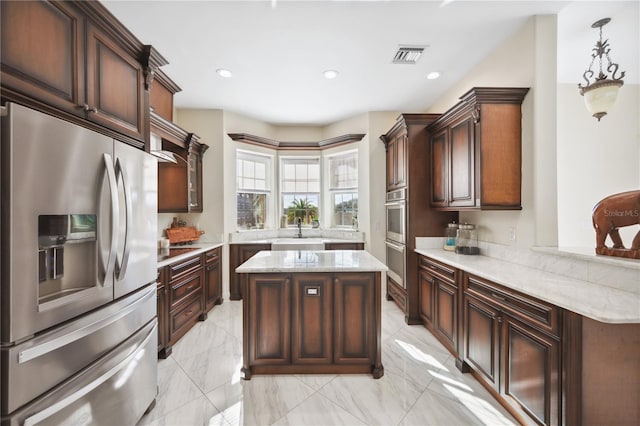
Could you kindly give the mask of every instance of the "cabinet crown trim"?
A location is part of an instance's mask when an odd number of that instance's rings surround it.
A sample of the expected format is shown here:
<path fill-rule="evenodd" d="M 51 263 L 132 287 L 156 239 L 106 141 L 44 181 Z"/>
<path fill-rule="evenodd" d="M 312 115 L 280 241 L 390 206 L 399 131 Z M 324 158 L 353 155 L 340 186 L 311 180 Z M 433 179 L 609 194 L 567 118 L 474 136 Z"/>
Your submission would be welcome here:
<path fill-rule="evenodd" d="M 482 104 L 514 104 L 521 105 L 530 88 L 510 88 L 488 87 L 474 87 L 462 95 L 459 102 L 440 116 L 436 121 L 429 125 L 430 130 L 446 125 L 454 121 L 459 117 L 472 111 Z M 476 122 L 479 121 L 479 116 L 474 118 Z"/>
<path fill-rule="evenodd" d="M 365 134 L 347 134 L 331 138 L 318 141 L 279 141 L 259 136 L 243 133 L 227 133 L 232 140 L 280 150 L 289 149 L 321 149 L 332 148 L 344 144 L 362 140 Z"/>

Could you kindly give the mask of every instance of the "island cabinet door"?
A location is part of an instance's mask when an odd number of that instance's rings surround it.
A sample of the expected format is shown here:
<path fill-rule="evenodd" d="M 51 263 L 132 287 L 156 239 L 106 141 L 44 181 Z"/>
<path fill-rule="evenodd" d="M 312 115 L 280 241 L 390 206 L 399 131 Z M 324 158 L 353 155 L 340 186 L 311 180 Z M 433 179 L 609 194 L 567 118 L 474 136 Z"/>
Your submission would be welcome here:
<path fill-rule="evenodd" d="M 376 351 L 376 323 L 374 298 L 376 283 L 374 274 L 354 273 L 352 274 L 342 274 L 334 279 L 334 363 L 339 364 L 373 363 Z"/>
<path fill-rule="evenodd" d="M 248 306 L 250 322 L 248 331 L 249 339 L 249 359 L 251 365 L 268 365 L 291 364 L 291 341 L 290 337 L 291 323 L 290 307 L 291 293 L 291 283 L 288 275 L 271 274 L 259 275 L 250 274 L 248 285 L 248 298 L 246 302 Z"/>
<path fill-rule="evenodd" d="M 293 278 L 293 301 L 292 358 L 292 364 L 328 364 L 332 362 L 332 310 L 333 300 L 331 276 L 323 274 L 295 274 Z"/>

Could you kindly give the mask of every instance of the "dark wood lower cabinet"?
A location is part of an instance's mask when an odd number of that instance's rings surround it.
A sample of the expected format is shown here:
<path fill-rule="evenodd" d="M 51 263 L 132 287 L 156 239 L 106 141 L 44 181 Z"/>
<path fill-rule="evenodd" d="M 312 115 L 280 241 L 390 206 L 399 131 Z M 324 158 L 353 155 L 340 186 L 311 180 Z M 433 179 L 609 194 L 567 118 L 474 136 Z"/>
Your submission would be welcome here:
<path fill-rule="evenodd" d="M 502 327 L 503 372 L 504 376 L 501 383 L 502 393 L 510 404 L 521 410 L 540 424 L 559 424 L 561 411 L 560 400 L 560 345 L 559 341 L 526 325 L 509 315 L 505 315 Z"/>
<path fill-rule="evenodd" d="M 326 250 L 364 250 L 364 243 L 354 242 L 334 242 L 332 243 L 325 243 L 324 248 Z"/>
<path fill-rule="evenodd" d="M 222 279 L 221 256 L 221 248 L 219 247 L 204 254 L 205 261 L 204 272 L 204 284 L 205 306 L 205 311 L 210 311 L 214 306 L 223 303 L 222 292 Z"/>
<path fill-rule="evenodd" d="M 243 297 L 243 286 L 241 276 L 235 272 L 236 268 L 248 260 L 260 251 L 265 250 L 271 250 L 271 244 L 230 244 L 229 263 L 229 277 L 230 299 L 233 300 L 241 300 Z"/>
<path fill-rule="evenodd" d="M 418 277 L 419 289 L 419 316 L 423 325 L 432 332 L 445 347 L 456 357 L 459 351 L 458 336 L 460 304 L 459 288 L 454 270 L 440 263 L 421 257 L 419 261 Z"/>
<path fill-rule="evenodd" d="M 513 415 L 523 424 L 558 425 L 640 425 L 640 386 L 640 324 L 618 324 L 602 323 L 424 256 L 420 256 L 418 273 L 420 320 L 456 357 L 456 366 L 464 372 L 469 372 Z"/>
<path fill-rule="evenodd" d="M 463 278 L 464 296 L 464 360 L 476 378 L 499 397 L 515 416 L 544 425 L 556 425 L 562 423 L 560 358 L 561 352 L 560 334 L 554 334 L 558 309 L 543 302 L 512 293 L 506 296 L 506 290 L 492 283 L 465 273 Z M 549 330 L 536 324 L 541 320 L 533 316 L 534 312 L 548 312 Z M 535 306 L 537 310 L 528 312 L 526 308 Z"/>
<path fill-rule="evenodd" d="M 332 352 L 331 354 L 333 331 L 333 287 L 330 276 L 314 274 L 300 274 L 293 276 L 293 311 L 292 338 L 292 363 L 299 364 L 328 364 L 332 362 Z"/>
<path fill-rule="evenodd" d="M 248 333 L 246 339 L 249 346 L 248 357 L 249 363 L 253 366 L 291 364 L 291 343 L 290 339 L 291 327 L 291 279 L 287 276 L 280 276 L 276 274 L 264 274 L 262 275 L 251 275 L 249 279 L 247 296 L 251 302 L 246 307 L 246 314 L 253 319 L 249 324 L 245 324 L 245 329 Z"/>
<path fill-rule="evenodd" d="M 243 304 L 243 378 L 249 380 L 253 374 L 310 373 L 316 374 L 369 373 L 378 378 L 382 376 L 381 349 L 380 273 L 295 273 L 291 274 L 269 273 L 265 274 L 246 274 Z"/>
<path fill-rule="evenodd" d="M 482 381 L 498 391 L 499 387 L 499 353 L 500 335 L 499 310 L 469 295 L 464 296 L 464 346 L 463 358 L 465 363 L 469 364 L 476 374 L 480 376 Z"/>
<path fill-rule="evenodd" d="M 166 358 L 171 354 L 173 345 L 181 338 L 199 321 L 207 320 L 207 312 L 222 301 L 221 247 L 217 247 L 204 253 L 198 254 L 183 260 L 175 262 L 158 269 L 157 292 L 158 340 L 158 358 Z"/>

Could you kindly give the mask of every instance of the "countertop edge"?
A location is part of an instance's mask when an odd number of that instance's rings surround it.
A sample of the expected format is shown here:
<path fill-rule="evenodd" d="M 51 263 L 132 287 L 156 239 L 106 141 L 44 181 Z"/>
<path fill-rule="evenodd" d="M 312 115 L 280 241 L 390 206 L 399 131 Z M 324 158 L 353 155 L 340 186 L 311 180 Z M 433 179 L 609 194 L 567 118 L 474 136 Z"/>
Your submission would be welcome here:
<path fill-rule="evenodd" d="M 560 307 L 601 322 L 618 324 L 631 323 L 640 323 L 640 296 L 623 290 L 615 289 L 594 283 L 568 277 L 484 256 L 469 256 L 457 254 L 438 249 L 415 249 L 416 253 L 445 263 L 503 286 L 553 304 Z M 613 316 L 610 308 L 613 306 L 619 309 L 623 308 L 624 312 Z M 526 282 L 536 281 L 535 287 Z M 508 270 L 505 275 L 501 274 L 502 270 Z M 572 291 L 577 288 L 584 291 Z"/>
<path fill-rule="evenodd" d="M 189 258 L 213 249 L 220 247 L 225 244 L 221 242 L 216 243 L 199 243 L 191 245 L 183 246 L 187 248 L 191 247 L 196 249 L 195 250 L 167 259 L 157 262 L 157 267 L 158 269 L 163 267 Z"/>
<path fill-rule="evenodd" d="M 325 243 L 367 243 L 363 240 L 358 239 L 356 240 L 335 238 L 319 237 L 304 237 L 299 239 L 300 242 L 304 242 L 310 240 L 319 240 Z M 276 242 L 279 240 L 299 240 L 293 237 L 277 237 L 275 238 L 261 239 L 257 240 L 239 241 L 231 241 L 228 243 L 229 245 L 250 244 L 270 244 Z"/>
<path fill-rule="evenodd" d="M 295 272 L 316 273 L 339 272 L 386 272 L 389 268 L 370 253 L 363 250 L 293 250 L 291 251 L 261 251 L 241 265 L 236 268 L 235 272 L 240 274 L 263 273 L 291 273 Z M 334 255 L 343 252 L 351 252 L 355 254 L 359 257 L 364 257 L 364 260 L 371 263 L 363 266 L 359 266 L 322 265 L 314 267 L 309 265 L 299 266 L 294 265 L 288 266 L 281 263 L 283 260 L 273 259 L 269 265 L 252 265 L 263 261 L 261 259 L 269 258 L 271 259 L 277 256 L 282 257 L 291 252 L 297 253 L 302 252 L 325 253 Z"/>

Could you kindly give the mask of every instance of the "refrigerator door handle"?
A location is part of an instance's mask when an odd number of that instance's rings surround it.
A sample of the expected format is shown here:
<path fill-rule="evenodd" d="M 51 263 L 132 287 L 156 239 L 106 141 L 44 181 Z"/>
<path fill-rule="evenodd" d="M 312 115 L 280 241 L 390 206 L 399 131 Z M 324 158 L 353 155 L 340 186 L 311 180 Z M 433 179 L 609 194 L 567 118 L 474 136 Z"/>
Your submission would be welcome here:
<path fill-rule="evenodd" d="M 112 157 L 104 152 L 103 157 L 105 165 L 106 175 L 108 179 L 110 197 L 111 213 L 111 223 L 109 249 L 106 266 L 101 252 L 98 254 L 100 270 L 103 274 L 99 277 L 103 286 L 108 282 L 108 278 L 113 274 L 115 265 L 117 244 L 117 234 L 119 226 L 119 207 L 116 176 Z M 99 197 L 98 207 L 101 218 L 103 214 L 102 201 L 101 197 Z M 98 225 L 98 233 L 99 231 L 98 241 L 102 241 L 102 227 Z M 99 245 L 98 250 L 102 248 Z"/>
<path fill-rule="evenodd" d="M 24 426 L 30 426 L 38 424 L 69 406 L 95 389 L 128 366 L 137 358 L 141 358 L 140 350 L 144 348 L 148 343 L 150 339 L 154 336 L 153 332 L 157 326 L 155 326 L 138 347 L 138 349 L 134 351 L 122 361 L 107 371 L 97 379 L 89 383 L 73 393 L 51 405 L 45 409 L 25 419 Z"/>
<path fill-rule="evenodd" d="M 116 255 L 116 264 L 115 266 L 116 276 L 119 280 L 123 279 L 126 273 L 130 252 L 130 227 L 133 213 L 132 210 L 132 201 L 130 187 L 130 182 L 128 179 L 127 174 L 121 163 L 119 158 L 117 158 L 115 168 L 116 178 L 121 177 L 124 191 L 125 199 L 125 238 L 121 262 Z"/>

